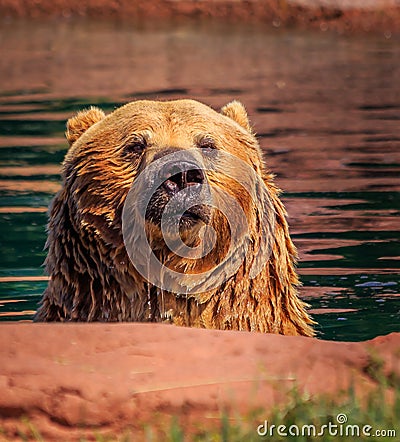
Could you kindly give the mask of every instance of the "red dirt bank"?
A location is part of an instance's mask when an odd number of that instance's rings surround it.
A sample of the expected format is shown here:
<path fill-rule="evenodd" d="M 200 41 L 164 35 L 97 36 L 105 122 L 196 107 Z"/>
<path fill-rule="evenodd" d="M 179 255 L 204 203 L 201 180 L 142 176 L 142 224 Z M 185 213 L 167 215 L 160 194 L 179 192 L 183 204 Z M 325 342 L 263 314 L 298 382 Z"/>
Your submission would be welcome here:
<path fill-rule="evenodd" d="M 258 22 L 276 27 L 295 26 L 302 28 L 316 28 L 324 31 L 331 30 L 348 33 L 353 31 L 360 32 L 383 32 L 387 37 L 400 32 L 400 4 L 395 0 L 375 0 L 366 2 L 349 0 L 254 0 L 248 1 L 242 0 L 135 0 L 90 0 L 83 2 L 79 0 L 0 0 L 0 17 L 7 18 L 19 17 L 28 18 L 88 17 L 95 18 L 110 18 L 143 20 L 152 21 L 169 19 L 206 18 L 213 18 L 235 22 Z M 362 9 L 359 5 L 366 5 Z"/>
<path fill-rule="evenodd" d="M 371 341 L 355 343 L 330 342 L 309 338 L 238 332 L 227 332 L 180 328 L 168 325 L 136 324 L 5 324 L 0 327 L 0 385 L 0 427 L 6 440 L 17 440 L 18 431 L 27 432 L 27 422 L 34 426 L 45 440 L 79 440 L 82 436 L 94 441 L 94 434 L 119 434 L 129 427 L 134 434 L 141 429 L 144 422 L 154 423 L 154 416 L 180 415 L 186 423 L 196 421 L 206 425 L 226 409 L 243 413 L 257 407 L 268 408 L 285 397 L 285 393 L 296 384 L 311 394 L 336 393 L 354 383 L 358 394 L 362 395 L 376 384 L 366 370 L 371 362 L 371 349 L 385 361 L 385 372 L 400 375 L 399 353 L 400 347 L 400 333 L 379 337 Z"/>

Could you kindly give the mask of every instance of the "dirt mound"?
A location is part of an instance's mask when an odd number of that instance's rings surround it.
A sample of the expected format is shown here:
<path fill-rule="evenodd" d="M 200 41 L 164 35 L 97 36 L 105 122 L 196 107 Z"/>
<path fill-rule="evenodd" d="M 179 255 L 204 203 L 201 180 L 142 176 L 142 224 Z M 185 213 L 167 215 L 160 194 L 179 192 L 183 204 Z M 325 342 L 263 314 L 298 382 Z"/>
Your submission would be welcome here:
<path fill-rule="evenodd" d="M 296 385 L 314 395 L 341 391 L 354 382 L 357 394 L 362 395 L 375 385 L 375 380 L 370 376 L 371 354 L 378 354 L 386 373 L 400 372 L 399 356 L 400 334 L 390 334 L 367 342 L 351 343 L 325 341 L 301 337 L 290 337 L 243 332 L 228 332 L 181 328 L 169 325 L 137 324 L 4 324 L 0 330 L 1 385 L 0 406 L 0 427 L 7 440 L 17 439 L 18 431 L 26 431 L 27 425 L 36 429 L 45 440 L 79 440 L 82 436 L 94 441 L 95 434 L 119 434 L 128 427 L 135 433 L 143 430 L 143 423 L 153 423 L 154 417 L 178 415 L 190 422 L 196 421 L 206 423 L 226 410 L 245 413 L 257 407 L 268 408 L 285 398 L 286 393 Z"/>
<path fill-rule="evenodd" d="M 287 0 L 243 1 L 221 0 L 176 0 L 172 1 L 156 0 L 139 0 L 135 1 L 127 0 L 112 1 L 108 0 L 92 0 L 85 2 L 78 0 L 26 0 L 22 2 L 13 0 L 0 0 L 0 16 L 5 18 L 18 17 L 33 18 L 60 17 L 64 18 L 79 17 L 108 18 L 143 20 L 188 19 L 213 18 L 235 22 L 257 22 L 270 25 L 274 27 L 297 26 L 303 28 L 315 28 L 323 31 L 334 30 L 341 32 L 364 31 L 368 32 L 372 31 L 383 32 L 388 38 L 394 33 L 398 33 L 400 28 L 400 7 L 396 0 Z"/>

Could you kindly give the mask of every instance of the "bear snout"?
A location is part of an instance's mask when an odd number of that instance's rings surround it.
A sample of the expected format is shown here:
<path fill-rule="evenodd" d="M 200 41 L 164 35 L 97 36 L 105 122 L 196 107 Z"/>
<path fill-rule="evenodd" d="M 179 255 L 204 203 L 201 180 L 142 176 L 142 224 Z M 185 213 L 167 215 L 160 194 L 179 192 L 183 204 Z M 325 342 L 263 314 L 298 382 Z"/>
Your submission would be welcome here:
<path fill-rule="evenodd" d="M 161 171 L 161 177 L 163 181 L 163 186 L 169 194 L 174 194 L 190 186 L 200 185 L 205 182 L 205 176 L 204 172 L 198 164 L 186 162 L 182 163 L 171 162 L 166 164 Z"/>

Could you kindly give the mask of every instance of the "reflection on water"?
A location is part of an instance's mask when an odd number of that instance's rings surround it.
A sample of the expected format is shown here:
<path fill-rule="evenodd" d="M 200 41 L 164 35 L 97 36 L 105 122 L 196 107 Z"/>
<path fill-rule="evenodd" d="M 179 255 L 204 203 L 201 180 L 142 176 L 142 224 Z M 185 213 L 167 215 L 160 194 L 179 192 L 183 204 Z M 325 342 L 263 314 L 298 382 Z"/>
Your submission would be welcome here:
<path fill-rule="evenodd" d="M 66 119 L 75 111 L 89 105 L 98 105 L 107 111 L 124 102 L 139 98 L 162 99 L 192 97 L 218 108 L 233 98 L 241 99 L 247 107 L 270 168 L 277 174 L 276 181 L 283 189 L 293 238 L 299 249 L 303 297 L 311 303 L 322 338 L 359 341 L 400 329 L 399 260 L 400 82 L 400 42 L 376 37 L 348 38 L 312 33 L 273 33 L 243 27 L 225 28 L 206 25 L 147 28 L 108 23 L 73 22 L 37 24 L 21 23 L 3 24 L 0 30 L 2 53 L 0 60 L 0 318 L 6 320 L 30 319 L 47 281 L 43 273 L 46 209 L 59 184 L 60 163 L 67 149 L 63 136 Z"/>

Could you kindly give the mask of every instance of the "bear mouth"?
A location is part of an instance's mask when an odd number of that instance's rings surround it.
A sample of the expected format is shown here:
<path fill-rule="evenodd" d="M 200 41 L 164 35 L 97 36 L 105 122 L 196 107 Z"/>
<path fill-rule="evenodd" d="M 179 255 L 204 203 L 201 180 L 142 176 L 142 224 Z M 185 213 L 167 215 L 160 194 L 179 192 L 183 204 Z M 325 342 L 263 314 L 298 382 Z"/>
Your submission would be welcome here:
<path fill-rule="evenodd" d="M 210 207 L 204 204 L 200 204 L 192 207 L 184 212 L 179 221 L 179 225 L 180 229 L 184 229 L 192 227 L 196 224 L 200 223 L 204 223 L 205 225 L 210 224 L 211 220 L 211 211 Z"/>
<path fill-rule="evenodd" d="M 169 196 L 164 193 L 162 189 L 153 195 L 147 207 L 145 217 L 146 221 L 152 222 L 152 223 L 160 228 L 164 225 L 166 227 L 175 226 L 179 225 L 179 230 L 187 230 L 199 225 L 207 225 L 211 223 L 212 214 L 212 210 L 210 206 L 206 204 L 193 204 L 194 201 L 182 201 L 182 207 L 188 207 L 190 204 L 189 208 L 180 210 L 180 206 L 179 204 L 171 210 L 165 210 L 170 200 Z M 199 200 L 194 197 L 193 199 Z"/>

